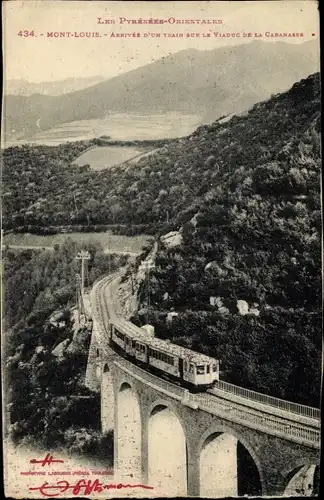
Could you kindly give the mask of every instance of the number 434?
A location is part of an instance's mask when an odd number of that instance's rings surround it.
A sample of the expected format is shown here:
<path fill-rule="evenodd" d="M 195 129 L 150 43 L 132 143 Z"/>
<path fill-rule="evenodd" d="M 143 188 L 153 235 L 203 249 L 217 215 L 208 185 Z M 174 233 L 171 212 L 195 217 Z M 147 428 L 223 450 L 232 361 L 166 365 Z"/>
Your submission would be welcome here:
<path fill-rule="evenodd" d="M 30 36 L 34 37 L 35 35 L 34 36 L 34 31 L 33 31 L 23 30 L 25 31 L 20 31 L 18 34 L 18 36 L 22 36 L 26 37 Z"/>

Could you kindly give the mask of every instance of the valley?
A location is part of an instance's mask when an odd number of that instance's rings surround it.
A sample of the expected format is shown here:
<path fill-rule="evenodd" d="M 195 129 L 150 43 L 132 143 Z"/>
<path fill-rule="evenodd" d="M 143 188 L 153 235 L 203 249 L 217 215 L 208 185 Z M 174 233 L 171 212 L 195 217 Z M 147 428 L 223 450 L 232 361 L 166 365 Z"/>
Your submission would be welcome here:
<path fill-rule="evenodd" d="M 130 140 L 144 140 L 171 139 L 188 135 L 194 131 L 197 127 L 203 123 L 203 117 L 197 114 L 189 114 L 173 113 L 172 112 L 164 114 L 114 113 L 102 118 L 75 121 L 66 123 L 52 127 L 47 130 L 39 130 L 31 135 L 27 134 L 24 138 L 16 134 L 7 134 L 7 138 L 4 142 L 6 147 L 11 147 L 24 144 L 57 146 L 62 143 L 87 140 L 106 135 L 117 141 Z M 124 155 L 124 151 L 120 151 L 121 155 L 121 159 L 117 158 L 117 164 L 125 160 Z"/>
<path fill-rule="evenodd" d="M 43 137 L 44 131 L 50 131 L 60 126 L 79 127 L 80 121 L 87 125 L 89 136 L 94 137 L 103 134 L 111 135 L 114 139 L 137 138 L 156 138 L 181 137 L 193 131 L 198 125 L 215 120 L 223 115 L 243 110 L 269 97 L 274 93 L 285 91 L 295 82 L 318 70 L 317 42 L 312 40 L 301 44 L 292 44 L 282 42 L 270 43 L 258 41 L 232 47 L 228 46 L 211 50 L 201 50 L 193 49 L 183 50 L 136 69 L 85 88 L 60 95 L 48 95 L 36 93 L 32 95 L 5 95 L 6 124 L 5 128 L 6 140 L 27 139 L 31 142 L 57 139 L 57 137 Z M 99 135 L 97 125 L 105 127 Z"/>

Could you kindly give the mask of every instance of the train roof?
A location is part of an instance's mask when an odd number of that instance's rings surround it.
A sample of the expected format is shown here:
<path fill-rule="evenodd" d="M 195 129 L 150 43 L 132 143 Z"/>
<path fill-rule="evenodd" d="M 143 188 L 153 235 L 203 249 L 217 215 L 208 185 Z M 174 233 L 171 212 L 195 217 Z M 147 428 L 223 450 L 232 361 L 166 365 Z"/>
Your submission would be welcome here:
<path fill-rule="evenodd" d="M 197 363 L 207 363 L 209 364 L 216 360 L 209 356 L 199 353 L 187 348 L 174 344 L 167 340 L 158 339 L 158 338 L 150 336 L 145 330 L 139 327 L 128 321 L 119 318 L 120 326 L 126 330 L 125 333 L 128 333 L 135 340 L 140 341 L 148 345 L 149 347 L 158 349 L 168 354 L 188 359 L 190 361 Z"/>
<path fill-rule="evenodd" d="M 167 353 L 173 355 L 186 358 L 190 361 L 197 363 L 197 362 L 210 364 L 210 363 L 215 361 L 215 359 L 201 353 L 198 353 L 192 350 L 172 343 L 168 341 L 156 338 L 152 338 L 154 339 L 149 339 L 147 343 L 150 347 L 155 348 L 162 350 Z"/>
<path fill-rule="evenodd" d="M 133 339 L 145 340 L 149 338 L 151 338 L 150 337 L 149 333 L 145 330 L 137 326 L 129 321 L 122 319 L 119 318 L 119 322 L 121 327 L 126 330 L 123 332 L 131 335 Z"/>

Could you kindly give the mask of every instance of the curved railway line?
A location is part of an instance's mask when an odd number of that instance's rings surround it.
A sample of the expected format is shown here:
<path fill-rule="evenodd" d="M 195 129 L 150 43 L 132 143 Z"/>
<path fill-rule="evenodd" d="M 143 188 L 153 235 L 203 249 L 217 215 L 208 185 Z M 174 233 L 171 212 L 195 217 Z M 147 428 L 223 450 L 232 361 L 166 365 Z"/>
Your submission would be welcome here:
<path fill-rule="evenodd" d="M 120 356 L 109 347 L 109 331 L 108 327 L 111 320 L 116 323 L 126 332 L 130 330 L 134 333 L 138 333 L 139 328 L 133 324 L 119 316 L 115 309 L 114 290 L 118 285 L 121 273 L 115 273 L 96 282 L 91 292 L 91 305 L 99 336 L 98 340 L 102 349 L 109 357 L 113 356 L 113 362 L 121 369 L 140 381 L 173 398 L 179 400 L 193 408 L 202 410 L 236 423 L 304 445 L 319 449 L 320 445 L 320 410 L 277 399 L 220 381 L 216 383 L 214 387 L 206 392 L 195 394 L 175 383 L 152 374 Z"/>

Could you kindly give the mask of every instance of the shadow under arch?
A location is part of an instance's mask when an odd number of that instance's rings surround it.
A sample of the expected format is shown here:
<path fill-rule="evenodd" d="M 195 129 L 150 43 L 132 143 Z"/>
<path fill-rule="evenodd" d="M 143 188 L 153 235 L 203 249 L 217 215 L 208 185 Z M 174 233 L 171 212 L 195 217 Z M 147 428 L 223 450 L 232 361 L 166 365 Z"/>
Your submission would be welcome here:
<path fill-rule="evenodd" d="M 170 497 L 175 496 L 183 497 L 187 495 L 188 483 L 188 458 L 187 441 L 180 415 L 173 404 L 163 400 L 156 400 L 148 410 L 147 428 L 148 444 L 148 481 L 154 488 L 157 494 Z"/>
<path fill-rule="evenodd" d="M 136 389 L 132 382 L 123 377 L 119 382 L 117 386 L 117 392 L 123 392 L 126 390 L 127 390 L 131 389 L 134 394 L 137 397 L 138 401 L 139 402 L 137 390 Z"/>
<path fill-rule="evenodd" d="M 127 382 L 124 381 L 120 383 L 119 388 L 119 392 L 122 392 L 126 390 L 130 389 L 134 391 L 134 390 L 131 384 Z"/>
<path fill-rule="evenodd" d="M 302 494 L 302 495 L 306 495 L 309 489 L 312 488 L 312 495 L 318 495 L 319 484 L 320 468 L 320 459 L 302 458 L 296 461 L 288 467 L 287 467 L 282 471 L 283 479 L 282 490 L 281 494 L 284 495 L 294 496 Z"/>
<path fill-rule="evenodd" d="M 182 427 L 182 429 L 186 437 L 186 430 L 182 422 L 182 418 L 177 408 L 173 403 L 162 398 L 160 398 L 156 400 L 148 407 L 147 413 L 148 417 L 164 409 L 165 408 L 167 408 L 174 413 L 177 417 Z"/>
<path fill-rule="evenodd" d="M 237 479 L 237 493 L 233 496 L 243 496 L 245 495 L 262 496 L 266 494 L 266 483 L 262 465 L 256 452 L 247 440 L 232 428 L 228 426 L 220 425 L 216 424 L 207 429 L 202 435 L 199 441 L 197 452 L 198 456 L 200 484 L 200 496 L 201 494 L 201 477 L 203 464 L 204 454 L 208 453 L 207 446 L 212 450 L 213 443 L 217 440 L 220 444 L 222 440 L 228 454 L 232 454 L 232 466 L 236 467 L 234 474 Z M 248 481 L 251 481 L 251 473 L 253 477 L 251 484 L 246 483 L 246 477 L 249 477 Z M 247 475 L 247 469 L 249 472 Z"/>
<path fill-rule="evenodd" d="M 117 408 L 116 437 L 115 441 L 116 473 L 121 482 L 141 482 L 142 478 L 142 467 L 141 444 L 142 440 L 141 433 L 141 417 L 139 396 L 134 388 L 129 382 L 121 381 L 117 390 Z"/>
<path fill-rule="evenodd" d="M 100 389 L 101 393 L 101 429 L 103 434 L 113 431 L 115 426 L 114 419 L 115 400 L 114 393 L 113 381 L 111 372 L 107 361 L 101 367 L 101 385 Z M 97 368 L 100 369 L 100 366 Z"/>
<path fill-rule="evenodd" d="M 308 466 L 314 465 L 319 466 L 320 464 L 320 458 L 315 459 L 313 458 L 303 457 L 305 458 L 299 458 L 295 460 L 290 464 L 282 470 L 282 475 L 286 478 L 295 470 L 307 465 Z"/>

